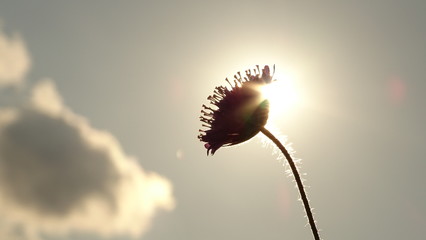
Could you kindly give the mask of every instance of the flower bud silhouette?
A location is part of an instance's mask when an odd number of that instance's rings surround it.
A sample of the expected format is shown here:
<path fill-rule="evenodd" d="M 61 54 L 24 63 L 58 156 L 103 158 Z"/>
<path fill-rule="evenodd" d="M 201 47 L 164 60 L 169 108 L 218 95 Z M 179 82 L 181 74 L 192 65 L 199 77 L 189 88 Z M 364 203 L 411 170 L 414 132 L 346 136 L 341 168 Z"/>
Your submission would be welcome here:
<path fill-rule="evenodd" d="M 221 146 L 230 146 L 244 142 L 256 135 L 267 122 L 269 110 L 269 102 L 265 98 L 264 100 L 260 91 L 261 87 L 272 82 L 273 75 L 271 75 L 269 66 L 265 66 L 260 73 L 259 66 L 255 70 L 246 70 L 246 76 L 242 77 L 240 72 L 234 76 L 234 86 L 226 79 L 232 89 L 222 86 L 216 87 L 214 94 L 207 98 L 214 107 L 214 108 L 204 105 L 201 111 L 202 115 L 200 118 L 207 130 L 200 130 L 200 135 L 198 136 L 201 141 L 206 142 L 207 154 L 211 152 L 212 156 Z"/>
<path fill-rule="evenodd" d="M 222 86 L 216 87 L 213 94 L 207 98 L 213 107 L 202 105 L 203 109 L 201 111 L 202 115 L 199 119 L 203 122 L 202 126 L 206 129 L 200 129 L 199 139 L 204 143 L 207 150 L 207 155 L 214 154 L 221 146 L 230 146 L 244 142 L 255 136 L 257 133 L 261 132 L 276 144 L 286 158 L 293 174 L 301 197 L 313 236 L 315 240 L 320 240 L 320 238 L 303 184 L 297 168 L 291 156 L 282 143 L 270 132 L 264 127 L 268 119 L 269 107 L 269 101 L 262 96 L 261 89 L 264 86 L 273 82 L 273 74 L 271 75 L 269 66 L 266 65 L 260 72 L 258 65 L 253 71 L 249 70 L 245 71 L 246 75 L 242 76 L 239 71 L 234 77 L 234 85 L 227 78 L 226 80 L 232 89 Z"/>

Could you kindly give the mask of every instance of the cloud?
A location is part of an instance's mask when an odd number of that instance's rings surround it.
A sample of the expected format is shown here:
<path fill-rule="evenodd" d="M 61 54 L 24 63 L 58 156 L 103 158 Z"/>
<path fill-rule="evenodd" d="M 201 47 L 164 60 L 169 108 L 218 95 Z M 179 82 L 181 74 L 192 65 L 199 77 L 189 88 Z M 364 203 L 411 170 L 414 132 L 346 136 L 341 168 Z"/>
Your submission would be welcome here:
<path fill-rule="evenodd" d="M 136 159 L 125 154 L 117 140 L 108 132 L 94 129 L 85 118 L 74 113 L 66 107 L 51 81 L 45 80 L 35 86 L 28 104 L 17 108 L 0 109 L 0 239 L 41 239 L 41 235 L 65 235 L 72 232 L 83 232 L 94 233 L 102 236 L 127 235 L 135 237 L 140 236 L 149 228 L 153 216 L 159 209 L 170 210 L 174 207 L 171 182 L 156 173 L 143 171 Z"/>
<path fill-rule="evenodd" d="M 15 34 L 11 37 L 6 36 L 2 31 L 1 23 L 0 26 L 0 87 L 4 86 L 17 85 L 21 84 L 24 78 L 30 67 L 31 63 L 25 44 L 19 36 Z"/>

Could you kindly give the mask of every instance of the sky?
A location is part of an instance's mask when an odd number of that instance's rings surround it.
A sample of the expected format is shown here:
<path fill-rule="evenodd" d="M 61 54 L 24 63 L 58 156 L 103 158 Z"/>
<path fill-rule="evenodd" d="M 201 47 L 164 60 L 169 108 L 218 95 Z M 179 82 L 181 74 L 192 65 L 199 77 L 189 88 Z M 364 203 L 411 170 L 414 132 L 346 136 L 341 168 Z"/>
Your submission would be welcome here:
<path fill-rule="evenodd" d="M 0 240 L 94 240 L 245 239 L 313 239 L 292 176 L 286 173 L 286 163 L 271 143 L 260 135 L 243 144 L 219 149 L 214 156 L 207 156 L 203 144 L 197 139 L 201 107 L 217 85 L 226 85 L 225 78 L 258 65 L 275 65 L 277 80 L 287 84 L 281 95 L 288 96 L 272 102 L 267 127 L 289 147 L 298 160 L 322 239 L 426 239 L 426 183 L 424 150 L 426 141 L 426 27 L 426 2 L 382 0 L 364 1 L 94 1 L 23 1 L 1 0 L 0 9 Z"/>

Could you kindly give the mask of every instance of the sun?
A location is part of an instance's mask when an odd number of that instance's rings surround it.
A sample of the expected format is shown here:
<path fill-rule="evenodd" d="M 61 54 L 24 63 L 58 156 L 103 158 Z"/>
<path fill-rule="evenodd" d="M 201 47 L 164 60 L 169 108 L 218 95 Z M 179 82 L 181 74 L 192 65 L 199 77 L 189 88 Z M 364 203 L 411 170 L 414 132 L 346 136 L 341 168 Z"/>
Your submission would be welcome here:
<path fill-rule="evenodd" d="M 275 74 L 275 79 L 278 79 L 271 83 L 264 86 L 260 90 L 264 98 L 269 100 L 270 104 L 270 111 L 269 113 L 270 117 L 279 117 L 287 113 L 293 109 L 300 101 L 300 97 L 296 87 L 294 83 L 294 77 L 288 76 L 290 75 Z"/>

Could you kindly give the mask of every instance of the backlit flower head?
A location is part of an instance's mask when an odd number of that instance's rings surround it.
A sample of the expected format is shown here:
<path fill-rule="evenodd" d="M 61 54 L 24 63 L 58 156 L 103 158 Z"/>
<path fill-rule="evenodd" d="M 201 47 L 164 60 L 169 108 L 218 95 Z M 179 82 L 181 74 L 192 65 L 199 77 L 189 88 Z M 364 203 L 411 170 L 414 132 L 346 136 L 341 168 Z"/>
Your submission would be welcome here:
<path fill-rule="evenodd" d="M 203 105 L 202 114 L 200 119 L 203 123 L 202 126 L 206 129 L 201 129 L 198 137 L 205 145 L 208 155 L 211 151 L 212 156 L 221 146 L 229 146 L 241 143 L 248 140 L 257 134 L 266 123 L 268 118 L 269 106 L 269 102 L 261 95 L 261 87 L 272 82 L 273 74 L 271 74 L 269 66 L 265 66 L 260 72 L 259 66 L 255 69 L 245 71 L 245 76 L 242 76 L 240 72 L 234 75 L 233 84 L 227 79 L 225 80 L 230 84 L 230 89 L 223 86 L 216 87 L 213 94 L 207 98 L 212 106 Z"/>

